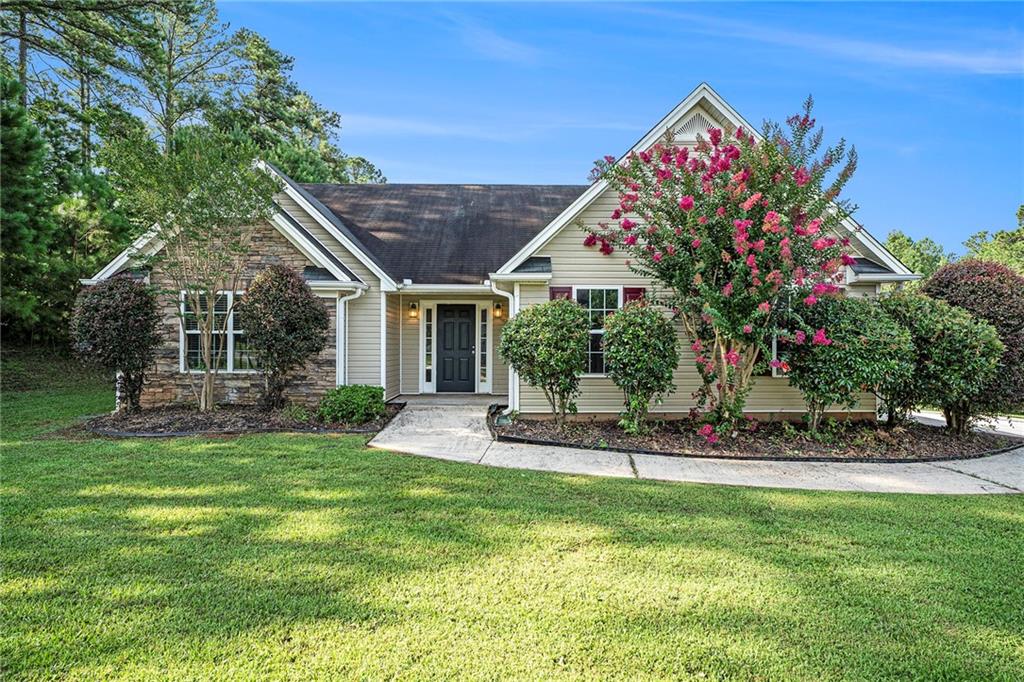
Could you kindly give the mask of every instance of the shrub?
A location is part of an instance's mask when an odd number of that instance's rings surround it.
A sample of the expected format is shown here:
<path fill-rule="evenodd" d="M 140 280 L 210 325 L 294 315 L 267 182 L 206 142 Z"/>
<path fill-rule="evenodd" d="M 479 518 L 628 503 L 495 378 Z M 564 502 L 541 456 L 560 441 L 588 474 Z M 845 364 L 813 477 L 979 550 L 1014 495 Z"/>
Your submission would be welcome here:
<path fill-rule="evenodd" d="M 328 391 L 321 400 L 318 409 L 318 416 L 324 423 L 341 423 L 358 424 L 368 422 L 383 416 L 386 412 L 386 406 L 384 400 L 384 390 L 381 386 L 363 385 L 348 385 L 337 387 Z"/>
<path fill-rule="evenodd" d="M 235 313 L 239 326 L 245 330 L 246 341 L 264 377 L 264 405 L 268 408 L 281 407 L 284 403 L 284 393 L 288 373 L 322 350 L 327 342 L 330 319 L 323 302 L 313 293 L 301 275 L 288 267 L 276 265 L 261 272 L 255 277 L 238 305 Z"/>
<path fill-rule="evenodd" d="M 157 325 L 160 318 L 154 294 L 149 287 L 126 276 L 117 276 L 85 289 L 78 295 L 71 321 L 71 333 L 75 351 L 86 361 L 116 373 L 116 412 L 137 412 L 146 371 L 152 359 L 153 352 L 160 340 L 157 331 Z"/>
<path fill-rule="evenodd" d="M 905 383 L 894 382 L 881 388 L 880 392 L 890 416 L 890 423 L 905 417 L 915 407 L 922 405 L 937 405 L 943 410 L 948 428 L 959 434 L 965 433 L 973 419 L 984 412 L 981 400 L 985 387 L 996 371 L 1003 346 L 993 325 L 977 320 L 965 310 L 923 295 L 898 293 L 883 299 L 880 304 L 892 317 L 909 331 L 914 347 L 914 373 Z"/>
<path fill-rule="evenodd" d="M 883 310 L 877 302 L 868 299 L 841 297 L 824 299 L 802 310 L 801 320 L 811 328 L 813 336 L 800 336 L 804 343 L 790 342 L 789 377 L 791 384 L 800 390 L 807 406 L 809 429 L 816 434 L 826 409 L 832 405 L 851 408 L 858 402 L 858 393 L 868 391 L 876 394 L 891 383 L 905 384 L 913 371 L 914 346 L 909 332 Z M 828 336 L 817 336 L 817 329 L 829 329 Z"/>
<path fill-rule="evenodd" d="M 676 332 L 672 324 L 658 308 L 641 301 L 629 303 L 621 310 L 605 318 L 603 342 L 606 369 L 611 379 L 624 392 L 625 404 L 621 426 L 629 433 L 642 433 L 647 430 L 646 421 L 651 400 L 674 391 L 673 373 L 679 363 Z"/>
<path fill-rule="evenodd" d="M 563 424 L 567 412 L 576 413 L 574 399 L 578 392 L 579 377 L 584 371 L 590 339 L 589 323 L 586 312 L 577 302 L 564 299 L 558 299 L 528 307 L 507 322 L 502 331 L 499 353 L 526 384 L 542 390 L 550 406 L 552 414 L 558 424 Z"/>
<path fill-rule="evenodd" d="M 967 310 L 977 318 L 987 321 L 995 327 L 1005 348 L 999 362 L 998 370 L 986 386 L 979 399 L 983 409 L 994 413 L 1016 411 L 1024 408 L 1024 278 L 1004 265 L 971 259 L 944 266 L 923 284 L 922 291 L 928 295 Z"/>

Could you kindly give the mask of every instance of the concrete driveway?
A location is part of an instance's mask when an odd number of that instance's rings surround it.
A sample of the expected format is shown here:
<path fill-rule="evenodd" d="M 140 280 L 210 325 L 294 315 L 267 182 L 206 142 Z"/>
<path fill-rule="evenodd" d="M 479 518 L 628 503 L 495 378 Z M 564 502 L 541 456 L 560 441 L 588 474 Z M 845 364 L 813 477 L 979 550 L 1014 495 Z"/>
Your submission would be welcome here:
<path fill-rule="evenodd" d="M 368 444 L 372 447 L 407 454 L 500 467 L 576 474 L 746 486 L 845 491 L 944 494 L 1024 493 L 1024 447 L 1004 454 L 978 459 L 906 464 L 859 463 L 782 462 L 695 458 L 610 452 L 606 451 L 497 442 L 492 439 L 486 424 L 486 403 L 475 396 L 472 402 L 456 401 L 446 404 L 425 400 L 411 402 Z"/>

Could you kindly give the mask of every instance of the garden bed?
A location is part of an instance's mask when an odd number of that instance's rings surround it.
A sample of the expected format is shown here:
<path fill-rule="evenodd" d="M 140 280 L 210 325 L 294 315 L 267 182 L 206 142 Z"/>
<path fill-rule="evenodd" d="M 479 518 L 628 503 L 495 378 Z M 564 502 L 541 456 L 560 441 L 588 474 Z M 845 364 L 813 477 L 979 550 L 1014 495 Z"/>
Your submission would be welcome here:
<path fill-rule="evenodd" d="M 623 432 L 613 420 L 572 421 L 560 428 L 549 420 L 517 419 L 506 425 L 491 424 L 497 440 L 628 452 L 700 457 L 777 460 L 826 461 L 914 462 L 979 457 L 1024 445 L 1024 439 L 988 433 L 976 432 L 960 438 L 939 427 L 915 424 L 890 430 L 878 425 L 852 422 L 836 422 L 823 428 L 820 438 L 814 439 L 800 426 L 780 422 L 758 423 L 754 429 L 740 431 L 735 438 L 724 438 L 713 446 L 696 433 L 696 425 L 688 420 L 670 421 L 659 424 L 649 435 L 635 436 Z"/>
<path fill-rule="evenodd" d="M 132 415 L 104 415 L 88 419 L 85 428 L 96 434 L 117 437 L 162 437 L 200 435 L 228 435 L 265 432 L 281 432 L 374 434 L 379 431 L 404 407 L 404 403 L 387 403 L 385 415 L 373 421 L 362 423 L 321 423 L 313 416 L 304 420 L 288 410 L 267 411 L 251 406 L 224 406 L 206 414 L 189 407 L 181 406 L 147 409 Z"/>

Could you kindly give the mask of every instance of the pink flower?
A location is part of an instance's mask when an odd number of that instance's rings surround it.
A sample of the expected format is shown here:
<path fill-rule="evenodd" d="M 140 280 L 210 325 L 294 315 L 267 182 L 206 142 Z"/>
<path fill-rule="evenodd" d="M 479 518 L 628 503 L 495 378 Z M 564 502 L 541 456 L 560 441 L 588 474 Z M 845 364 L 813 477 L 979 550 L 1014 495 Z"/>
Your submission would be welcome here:
<path fill-rule="evenodd" d="M 812 294 L 806 297 L 803 301 L 805 305 L 810 306 L 816 303 L 818 299 Z"/>
<path fill-rule="evenodd" d="M 597 242 L 597 236 L 591 233 L 587 235 L 583 241 L 583 245 L 586 247 L 590 247 L 595 245 Z"/>
<path fill-rule="evenodd" d="M 796 344 L 801 345 L 805 342 L 806 338 L 805 332 L 799 329 L 795 334 L 794 339 Z"/>
<path fill-rule="evenodd" d="M 751 334 L 752 332 L 752 326 L 748 324 L 743 326 L 743 332 L 746 334 Z"/>
<path fill-rule="evenodd" d="M 611 216 L 610 216 L 612 220 L 618 220 L 621 216 L 621 210 L 617 207 L 611 214 Z"/>
<path fill-rule="evenodd" d="M 663 257 L 661 252 L 657 250 L 652 256 L 653 259 L 656 263 L 661 261 Z"/>
<path fill-rule="evenodd" d="M 838 286 L 830 283 L 816 283 L 813 287 L 813 293 L 817 295 L 824 295 L 836 293 L 838 290 Z"/>
<path fill-rule="evenodd" d="M 807 235 L 812 235 L 817 233 L 820 231 L 821 221 L 820 219 L 814 219 L 808 223 L 805 229 Z"/>
<path fill-rule="evenodd" d="M 832 340 L 827 338 L 825 330 L 823 328 L 817 330 L 814 335 L 812 342 L 812 344 L 817 345 L 830 345 L 834 342 Z"/>
<path fill-rule="evenodd" d="M 758 311 L 765 313 L 769 313 L 771 309 L 771 304 L 766 301 L 762 302 L 758 305 Z"/>
<path fill-rule="evenodd" d="M 697 220 L 699 224 L 705 224 L 708 222 L 708 218 L 705 216 L 699 216 Z"/>
<path fill-rule="evenodd" d="M 679 199 L 679 207 L 684 211 L 689 211 L 693 209 L 694 205 L 694 197 L 690 195 L 686 195 Z"/>
<path fill-rule="evenodd" d="M 707 131 L 712 145 L 717 146 L 720 144 L 722 137 L 722 130 L 717 128 L 709 128 Z"/>
<path fill-rule="evenodd" d="M 675 255 L 676 249 L 674 245 L 672 244 L 667 244 L 666 247 L 666 253 L 670 256 L 671 256 Z"/>
<path fill-rule="evenodd" d="M 635 245 L 637 242 L 637 238 L 636 234 L 628 234 L 624 239 L 624 243 L 627 245 Z"/>
<path fill-rule="evenodd" d="M 750 211 L 757 202 L 761 199 L 762 195 L 759 191 L 749 197 L 746 201 L 744 201 L 741 205 L 744 211 Z"/>
<path fill-rule="evenodd" d="M 731 296 L 733 291 L 733 285 L 731 281 L 724 286 L 722 290 L 722 294 L 727 297 Z"/>
<path fill-rule="evenodd" d="M 746 265 L 751 268 L 756 268 L 756 259 L 754 254 L 748 254 L 746 261 Z"/>
<path fill-rule="evenodd" d="M 734 350 L 730 350 L 725 354 L 725 359 L 729 365 L 734 367 L 738 365 L 740 358 L 739 354 Z"/>
<path fill-rule="evenodd" d="M 701 240 L 698 238 L 694 238 L 691 243 L 691 247 L 694 249 L 698 249 L 699 248 L 701 244 Z"/>
<path fill-rule="evenodd" d="M 803 168 L 799 168 L 794 171 L 794 180 L 798 186 L 803 186 L 807 184 L 810 180 L 810 174 Z"/>
<path fill-rule="evenodd" d="M 813 241 L 812 244 L 813 249 L 820 251 L 826 249 L 830 245 L 828 239 L 824 238 L 820 238 Z"/>
<path fill-rule="evenodd" d="M 707 437 L 713 434 L 714 430 L 713 426 L 710 424 L 703 424 L 698 430 L 698 434 L 704 437 Z"/>
<path fill-rule="evenodd" d="M 777 359 L 774 359 L 769 362 L 770 367 L 775 368 L 779 368 L 782 366 L 782 362 Z"/>
<path fill-rule="evenodd" d="M 721 206 L 716 209 L 716 214 L 721 217 L 724 217 L 726 213 L 726 210 L 724 206 Z"/>
<path fill-rule="evenodd" d="M 637 224 L 633 221 L 628 218 L 623 218 L 620 225 L 623 230 L 630 230 L 636 226 Z"/>
<path fill-rule="evenodd" d="M 719 437 L 715 434 L 712 433 L 711 435 L 707 436 L 706 440 L 708 444 L 714 444 L 718 442 L 719 441 Z"/>
<path fill-rule="evenodd" d="M 851 266 L 855 265 L 857 262 L 854 257 L 847 253 L 843 253 L 841 256 L 842 261 L 844 265 Z"/>
<path fill-rule="evenodd" d="M 613 253 L 614 249 L 610 243 L 606 241 L 602 241 L 601 246 L 599 250 L 601 254 L 605 255 L 609 255 Z"/>

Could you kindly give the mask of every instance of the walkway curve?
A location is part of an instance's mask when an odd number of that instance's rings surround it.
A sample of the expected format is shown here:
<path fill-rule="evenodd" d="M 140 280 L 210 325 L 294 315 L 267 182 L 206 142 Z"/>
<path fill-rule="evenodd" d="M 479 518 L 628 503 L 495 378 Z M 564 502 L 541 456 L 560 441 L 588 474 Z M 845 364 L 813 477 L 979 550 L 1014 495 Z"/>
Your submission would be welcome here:
<path fill-rule="evenodd" d="M 807 462 L 782 462 L 678 457 L 499 442 L 493 440 L 487 428 L 483 408 L 479 405 L 410 404 L 368 444 L 372 447 L 413 455 L 500 467 L 576 474 L 759 487 L 841 491 L 941 494 L 1008 494 L 1024 492 L 1024 447 L 1003 454 L 974 459 L 903 464 Z"/>

